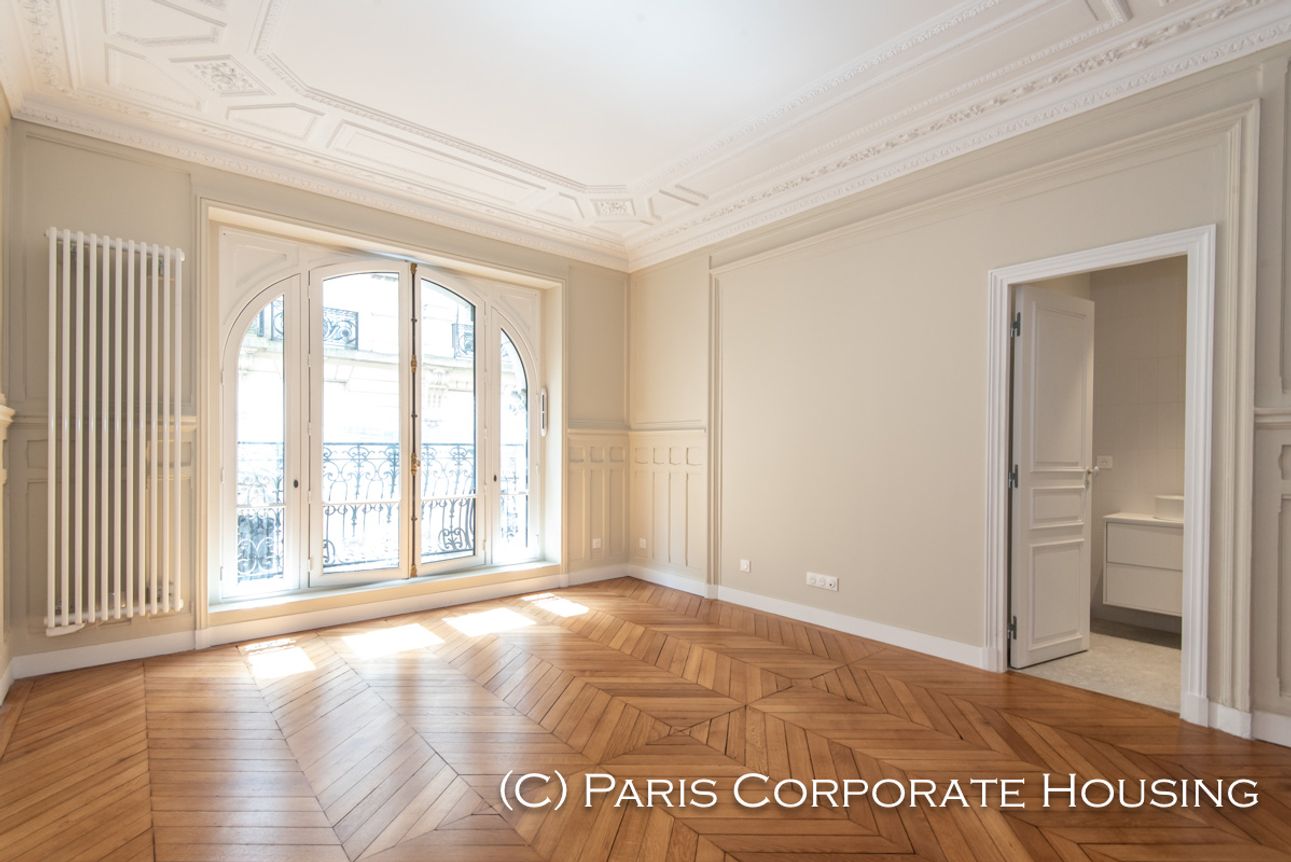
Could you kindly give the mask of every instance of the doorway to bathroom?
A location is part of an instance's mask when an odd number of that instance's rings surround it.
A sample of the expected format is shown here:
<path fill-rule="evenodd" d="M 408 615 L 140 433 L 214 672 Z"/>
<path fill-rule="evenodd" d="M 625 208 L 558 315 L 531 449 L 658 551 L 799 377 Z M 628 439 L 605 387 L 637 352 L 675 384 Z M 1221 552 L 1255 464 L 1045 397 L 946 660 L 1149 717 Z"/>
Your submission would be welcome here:
<path fill-rule="evenodd" d="M 1006 339 L 992 339 L 991 458 L 1001 461 L 1005 480 L 988 495 L 988 622 L 996 666 L 1152 705 L 1206 723 L 1205 630 L 1209 480 L 1214 229 L 1202 228 L 996 270 L 991 273 L 991 308 L 1006 321 Z"/>
<path fill-rule="evenodd" d="M 1032 626 L 1011 642 L 1010 667 L 1032 675 L 1179 712 L 1180 705 L 1187 276 L 1187 258 L 1177 257 L 1035 281 L 1014 289 L 1013 450 L 1017 470 L 1011 522 L 1012 578 L 1020 600 L 1034 595 Z M 1076 606 L 1088 600 L 1088 621 Z"/>

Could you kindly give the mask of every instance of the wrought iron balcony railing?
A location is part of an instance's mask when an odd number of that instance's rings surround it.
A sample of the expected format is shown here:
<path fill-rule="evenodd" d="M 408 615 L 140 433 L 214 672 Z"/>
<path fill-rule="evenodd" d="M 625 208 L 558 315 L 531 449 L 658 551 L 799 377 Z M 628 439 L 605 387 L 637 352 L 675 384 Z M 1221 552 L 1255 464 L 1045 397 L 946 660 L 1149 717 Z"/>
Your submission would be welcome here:
<path fill-rule="evenodd" d="M 396 443 L 341 442 L 324 445 L 321 466 L 323 571 L 399 564 L 400 452 Z M 426 562 L 471 554 L 475 550 L 477 486 L 475 446 L 450 443 L 422 443 L 418 475 L 419 560 Z M 237 447 L 238 581 L 245 582 L 282 577 L 284 564 L 284 449 L 281 443 L 240 442 Z M 503 446 L 500 517 L 503 541 L 522 541 L 528 532 L 527 446 L 520 444 Z"/>

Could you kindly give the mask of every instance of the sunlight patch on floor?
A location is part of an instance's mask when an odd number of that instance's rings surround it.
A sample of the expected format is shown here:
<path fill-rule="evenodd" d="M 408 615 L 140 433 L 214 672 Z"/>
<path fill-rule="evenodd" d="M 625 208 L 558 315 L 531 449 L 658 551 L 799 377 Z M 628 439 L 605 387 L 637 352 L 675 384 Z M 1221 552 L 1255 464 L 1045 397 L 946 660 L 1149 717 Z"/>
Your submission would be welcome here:
<path fill-rule="evenodd" d="M 247 659 L 253 674 L 259 680 L 277 679 L 296 674 L 313 671 L 317 668 L 307 654 L 290 639 L 280 639 L 246 647 Z"/>
<path fill-rule="evenodd" d="M 360 658 L 377 658 L 408 651 L 418 650 L 442 644 L 443 640 L 419 624 L 409 624 L 401 626 L 372 630 L 358 634 L 342 636 L 342 641 Z"/>
<path fill-rule="evenodd" d="M 533 625 L 533 620 L 507 608 L 498 608 L 492 610 L 445 618 L 445 622 L 467 636 L 475 636 L 515 630 Z"/>
<path fill-rule="evenodd" d="M 571 617 L 583 615 L 589 612 L 589 608 L 583 604 L 548 593 L 522 597 L 524 601 L 530 602 L 541 609 L 562 617 Z"/>

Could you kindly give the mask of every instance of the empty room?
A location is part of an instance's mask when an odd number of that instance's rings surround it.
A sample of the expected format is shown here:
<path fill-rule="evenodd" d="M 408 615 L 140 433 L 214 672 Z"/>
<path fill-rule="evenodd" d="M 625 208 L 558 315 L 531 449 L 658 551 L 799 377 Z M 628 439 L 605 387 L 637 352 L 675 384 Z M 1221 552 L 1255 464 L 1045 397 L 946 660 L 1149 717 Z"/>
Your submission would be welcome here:
<path fill-rule="evenodd" d="M 1291 0 L 0 0 L 0 862 L 631 862 L 1291 860 Z"/>

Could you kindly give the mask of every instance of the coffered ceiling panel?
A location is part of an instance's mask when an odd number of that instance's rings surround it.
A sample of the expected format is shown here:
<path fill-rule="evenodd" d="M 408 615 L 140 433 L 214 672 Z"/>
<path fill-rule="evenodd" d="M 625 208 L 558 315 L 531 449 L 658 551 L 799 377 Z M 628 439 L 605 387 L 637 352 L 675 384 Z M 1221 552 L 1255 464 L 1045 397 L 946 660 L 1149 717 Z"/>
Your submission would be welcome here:
<path fill-rule="evenodd" d="M 16 116 L 341 196 L 466 230 L 619 268 L 644 266 L 810 209 L 919 168 L 1291 37 L 1291 0 L 634 0 L 478 0 L 0 0 L 0 81 Z"/>

